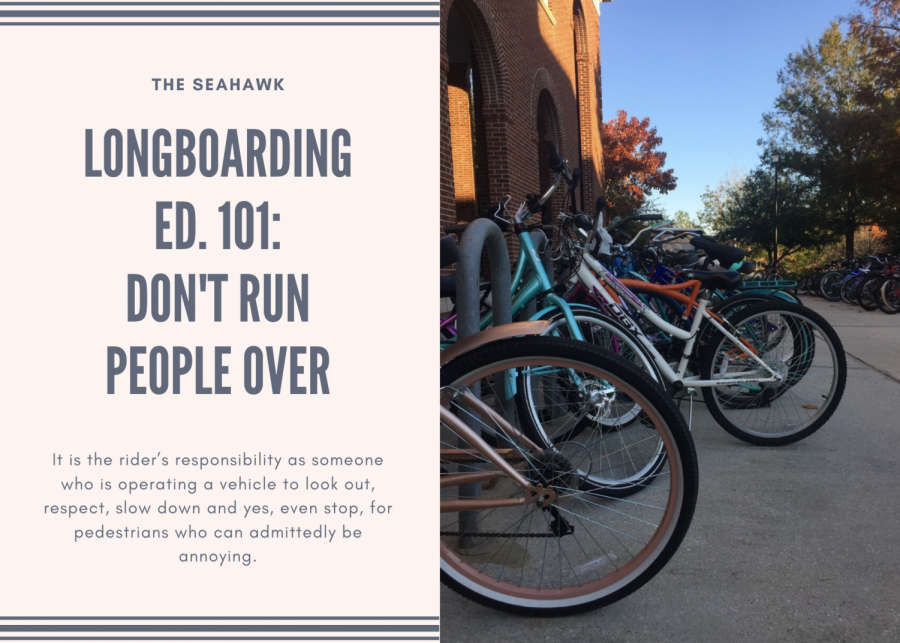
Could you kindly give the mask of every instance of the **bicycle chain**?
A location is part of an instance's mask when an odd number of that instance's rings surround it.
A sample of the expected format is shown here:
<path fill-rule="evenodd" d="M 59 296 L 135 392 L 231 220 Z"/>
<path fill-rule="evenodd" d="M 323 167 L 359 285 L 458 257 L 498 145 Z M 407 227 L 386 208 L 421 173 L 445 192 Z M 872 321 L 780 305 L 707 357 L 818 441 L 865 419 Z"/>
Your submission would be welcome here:
<path fill-rule="evenodd" d="M 559 538 L 554 533 L 523 533 L 485 532 L 457 532 L 441 531 L 439 535 L 444 536 L 473 537 L 493 537 L 516 538 Z"/>

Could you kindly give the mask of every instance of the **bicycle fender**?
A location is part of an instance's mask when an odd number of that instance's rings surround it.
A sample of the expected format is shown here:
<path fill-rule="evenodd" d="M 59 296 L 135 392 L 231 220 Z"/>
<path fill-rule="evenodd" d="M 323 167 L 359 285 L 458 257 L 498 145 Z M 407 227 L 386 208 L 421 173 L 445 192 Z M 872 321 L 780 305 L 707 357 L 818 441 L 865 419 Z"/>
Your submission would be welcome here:
<path fill-rule="evenodd" d="M 460 340 L 441 352 L 440 365 L 443 366 L 453 359 L 478 347 L 491 342 L 516 337 L 535 335 L 542 335 L 549 325 L 547 321 L 528 321 L 501 325 L 492 327 Z"/>

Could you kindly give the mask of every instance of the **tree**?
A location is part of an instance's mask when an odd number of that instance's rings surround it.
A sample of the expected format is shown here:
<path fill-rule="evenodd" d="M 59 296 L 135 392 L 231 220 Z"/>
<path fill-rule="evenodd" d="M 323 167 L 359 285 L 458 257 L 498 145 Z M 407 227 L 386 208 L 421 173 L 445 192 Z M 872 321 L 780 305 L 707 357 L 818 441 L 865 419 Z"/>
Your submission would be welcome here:
<path fill-rule="evenodd" d="M 898 85 L 900 87 L 900 0 L 860 0 L 861 10 L 853 14 L 846 19 L 850 26 L 850 32 L 868 46 L 864 61 L 875 77 L 874 92 L 868 97 L 868 102 L 876 103 L 885 98 L 896 101 Z"/>
<path fill-rule="evenodd" d="M 720 180 L 715 188 L 707 187 L 701 198 L 704 207 L 697 214 L 700 225 L 707 233 L 716 234 L 725 227 L 727 214 L 734 206 L 734 202 L 740 192 L 746 177 L 735 168 L 731 172 Z"/>
<path fill-rule="evenodd" d="M 847 257 L 854 255 L 853 235 L 859 226 L 877 223 L 879 211 L 885 195 L 885 184 L 879 169 L 879 118 L 858 98 L 871 90 L 874 80 L 873 73 L 865 66 L 866 46 L 854 33 L 843 35 L 837 22 L 833 22 L 816 43 L 808 42 L 801 51 L 788 56 L 785 67 L 777 74 L 781 92 L 775 102 L 775 110 L 763 116 L 763 124 L 769 138 L 759 143 L 766 148 L 762 159 L 768 164 L 775 149 L 781 152 L 783 170 L 801 176 L 813 188 L 820 213 L 820 225 L 844 235 Z"/>
<path fill-rule="evenodd" d="M 900 182 L 895 178 L 900 170 L 900 0 L 860 0 L 861 10 L 848 18 L 851 33 L 866 46 L 863 62 L 872 79 L 871 83 L 861 87 L 856 99 L 872 113 L 872 126 L 877 129 L 875 152 L 879 159 L 874 175 L 869 179 L 873 182 L 880 182 L 885 192 L 885 201 L 878 214 L 880 226 L 890 232 L 896 242 L 900 237 L 900 218 L 896 215 L 900 206 Z"/>
<path fill-rule="evenodd" d="M 625 217 L 637 212 L 651 194 L 665 194 L 674 189 L 677 181 L 672 169 L 664 170 L 666 154 L 658 149 L 662 142 L 655 127 L 651 127 L 649 118 L 640 119 L 630 116 L 623 110 L 618 110 L 617 116 L 602 125 L 603 155 L 605 174 L 605 193 L 611 215 Z"/>
<path fill-rule="evenodd" d="M 701 227 L 697 223 L 687 211 L 683 210 L 677 210 L 671 218 L 674 225 L 674 227 L 683 228 L 697 228 Z"/>
<path fill-rule="evenodd" d="M 710 205 L 715 204 L 717 232 L 720 239 L 733 239 L 752 256 L 765 255 L 767 262 L 772 263 L 775 245 L 775 224 L 774 213 L 775 183 L 773 167 L 762 165 L 753 170 L 739 183 L 725 184 L 714 199 L 704 199 Z M 819 211 L 816 186 L 797 172 L 780 172 L 778 184 L 778 234 L 779 260 L 785 259 L 806 248 L 824 245 L 835 238 L 833 231 L 819 225 Z"/>

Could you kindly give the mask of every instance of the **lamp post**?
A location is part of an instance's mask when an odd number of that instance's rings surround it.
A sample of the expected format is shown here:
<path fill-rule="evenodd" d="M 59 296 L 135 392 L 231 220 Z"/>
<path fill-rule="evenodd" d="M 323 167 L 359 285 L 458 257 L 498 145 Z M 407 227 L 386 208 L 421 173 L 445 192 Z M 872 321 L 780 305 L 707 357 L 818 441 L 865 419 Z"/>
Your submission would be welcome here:
<path fill-rule="evenodd" d="M 778 270 L 778 175 L 779 163 L 781 158 L 779 152 L 775 151 L 772 156 L 774 164 L 774 178 L 775 182 L 774 187 L 774 238 L 775 242 L 774 251 L 774 259 L 773 263 L 776 274 Z"/>

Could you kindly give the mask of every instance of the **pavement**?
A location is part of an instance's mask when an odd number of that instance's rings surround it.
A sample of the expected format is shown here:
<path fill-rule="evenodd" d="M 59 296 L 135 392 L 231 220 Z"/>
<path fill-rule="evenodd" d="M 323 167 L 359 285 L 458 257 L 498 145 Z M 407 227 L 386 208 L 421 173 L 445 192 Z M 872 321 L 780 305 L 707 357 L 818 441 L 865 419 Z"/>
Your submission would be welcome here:
<path fill-rule="evenodd" d="M 900 642 L 900 442 L 897 425 L 900 396 L 900 317 L 806 297 L 804 302 L 834 324 L 848 354 L 848 382 L 842 402 L 831 420 L 813 436 L 796 444 L 774 448 L 752 447 L 730 436 L 712 420 L 701 404 L 694 407 L 693 433 L 700 464 L 700 496 L 692 527 L 676 556 L 656 577 L 634 594 L 610 606 L 583 615 L 556 619 L 518 617 L 483 608 L 441 587 L 442 641 L 544 642 L 599 641 L 603 643 L 668 641 L 689 643 L 762 642 Z"/>
<path fill-rule="evenodd" d="M 842 302 L 830 302 L 817 297 L 807 296 L 802 298 L 803 303 L 825 317 L 836 329 L 847 353 L 852 355 L 866 364 L 895 379 L 900 380 L 900 322 L 900 315 L 886 315 L 879 310 L 865 311 L 859 307 L 848 305 Z"/>

